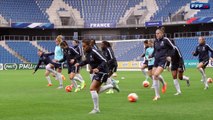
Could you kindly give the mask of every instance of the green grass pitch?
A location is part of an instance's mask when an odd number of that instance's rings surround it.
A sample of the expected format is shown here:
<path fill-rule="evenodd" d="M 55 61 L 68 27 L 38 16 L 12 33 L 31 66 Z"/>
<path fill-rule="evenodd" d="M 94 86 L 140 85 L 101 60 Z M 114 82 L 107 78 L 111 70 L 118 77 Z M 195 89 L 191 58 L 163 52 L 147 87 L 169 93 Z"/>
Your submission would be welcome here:
<path fill-rule="evenodd" d="M 210 88 L 205 91 L 203 90 L 204 86 L 200 81 L 201 77 L 200 73 L 195 69 L 187 69 L 185 74 L 190 77 L 191 82 L 191 86 L 187 87 L 185 81 L 179 81 L 182 89 L 182 95 L 178 96 L 172 95 L 176 92 L 174 87 L 172 78 L 170 73 L 166 71 L 162 74 L 168 84 L 168 88 L 166 93 L 161 95 L 161 100 L 153 102 L 152 99 L 154 95 L 154 90 L 142 87 L 142 81 L 145 79 L 141 72 L 117 72 L 118 76 L 116 79 L 120 80 L 119 84 L 121 92 L 108 95 L 104 93 L 100 94 L 100 107 L 101 113 L 94 115 L 87 114 L 92 110 L 93 106 L 89 90 L 90 83 L 89 74 L 84 70 L 82 70 L 82 74 L 87 84 L 87 88 L 77 93 L 72 92 L 67 94 L 64 89 L 59 90 L 55 89 L 58 85 L 58 81 L 51 77 L 53 82 L 53 86 L 47 87 L 47 82 L 44 76 L 44 70 L 40 70 L 34 75 L 32 75 L 32 70 L 19 70 L 15 71 L 11 70 L 5 71 L 0 71 L 0 120 L 85 120 L 155 120 L 211 120 L 213 117 L 213 85 L 210 84 Z M 127 95 L 132 92 L 138 93 L 139 98 L 136 103 L 131 103 L 127 101 Z M 68 79 L 67 70 L 64 68 L 63 73 L 67 79 L 64 84 L 67 85 L 71 82 Z M 208 68 L 206 71 L 208 77 L 212 77 L 212 68 Z M 121 77 L 126 77 L 122 81 Z"/>

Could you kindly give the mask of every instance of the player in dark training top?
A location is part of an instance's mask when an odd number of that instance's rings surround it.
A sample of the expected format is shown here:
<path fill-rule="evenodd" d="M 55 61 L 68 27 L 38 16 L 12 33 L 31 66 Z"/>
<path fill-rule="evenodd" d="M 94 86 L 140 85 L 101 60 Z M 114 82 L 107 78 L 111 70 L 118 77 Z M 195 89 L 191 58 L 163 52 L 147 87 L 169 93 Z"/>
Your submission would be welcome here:
<path fill-rule="evenodd" d="M 159 82 L 158 82 L 160 74 L 161 74 L 166 66 L 168 61 L 171 61 L 171 54 L 170 56 L 169 51 L 174 51 L 175 47 L 167 37 L 164 37 L 164 28 L 161 28 L 156 30 L 156 38 L 154 44 L 154 53 L 153 53 L 155 60 L 153 68 L 153 85 L 155 92 L 155 96 L 153 100 L 155 101 L 159 99 L 160 98 L 159 87 Z M 162 92 L 165 93 L 166 89 L 166 85 L 165 83 L 162 89 Z"/>
<path fill-rule="evenodd" d="M 71 86 L 73 83 L 74 89 L 75 87 L 75 92 L 81 91 L 80 90 L 80 88 L 78 88 L 77 80 L 81 82 L 81 80 L 79 80 L 79 78 L 75 76 L 76 74 L 77 72 L 78 74 L 79 67 L 74 66 L 77 61 L 78 60 L 80 56 L 78 52 L 73 48 L 68 46 L 67 42 L 65 41 L 63 41 L 60 45 L 63 50 L 64 57 L 58 62 L 62 62 L 67 61 L 68 67 L 68 71 L 69 77 L 71 81 Z"/>
<path fill-rule="evenodd" d="M 112 84 L 112 82 L 116 82 L 116 81 L 112 79 L 112 74 L 117 71 L 117 65 L 118 67 L 117 62 L 117 61 L 114 55 L 114 53 L 109 42 L 105 41 L 102 41 L 101 45 L 101 49 L 103 54 L 106 58 L 108 64 L 109 70 L 109 78 L 108 78 L 106 83 L 108 84 Z M 111 89 L 106 93 L 109 94 L 114 93 L 113 89 Z"/>
<path fill-rule="evenodd" d="M 175 44 L 174 40 L 171 40 L 171 41 L 175 47 L 175 49 L 172 54 L 171 59 L 171 68 L 172 74 L 174 85 L 176 89 L 177 92 L 173 95 L 180 95 L 181 93 L 181 91 L 179 83 L 177 79 L 177 77 L 181 80 L 186 80 L 187 86 L 190 86 L 189 79 L 189 77 L 183 75 L 184 71 L 185 71 L 185 67 L 183 58 L 181 53 L 179 49 Z"/>
<path fill-rule="evenodd" d="M 77 62 L 81 62 L 82 60 L 83 53 L 82 48 L 80 45 L 79 41 L 77 40 L 73 40 L 72 43 L 74 49 L 78 52 L 80 56 L 78 57 Z M 85 86 L 86 87 L 85 81 L 84 80 L 81 74 L 80 73 L 80 67 L 78 71 L 75 76 L 76 77 L 77 77 L 81 83 L 81 88 L 82 90 Z"/>
<path fill-rule="evenodd" d="M 203 82 L 205 87 L 204 88 L 205 90 L 208 89 L 209 85 L 208 87 L 207 77 L 206 79 L 205 69 L 209 62 L 210 57 L 209 56 L 209 52 L 211 52 L 211 61 L 213 57 L 213 50 L 207 43 L 206 45 L 205 38 L 203 37 L 199 37 L 198 40 L 199 45 L 197 46 L 195 51 L 193 53 L 194 56 L 199 56 L 199 64 L 197 65 L 197 69 L 199 70 L 202 75 L 202 82 Z"/>
<path fill-rule="evenodd" d="M 52 86 L 52 84 L 51 80 L 49 76 L 50 72 L 54 74 L 55 75 L 57 79 L 62 80 L 62 76 L 61 73 L 55 71 L 54 68 L 58 68 L 61 67 L 61 64 L 57 63 L 52 61 L 49 56 L 54 55 L 54 53 L 45 53 L 41 50 L 38 50 L 38 53 L 37 53 L 39 57 L 39 61 L 33 73 L 34 74 L 39 68 L 39 67 L 42 63 L 46 65 L 45 69 L 46 68 L 45 76 L 48 82 L 48 86 Z"/>
<path fill-rule="evenodd" d="M 117 89 L 115 90 L 119 91 L 119 89 L 115 83 L 111 84 L 109 84 L 101 86 L 102 84 L 103 83 L 107 81 L 108 75 L 109 69 L 108 71 L 107 61 L 105 57 L 98 51 L 95 49 L 93 49 L 91 45 L 89 40 L 83 40 L 83 49 L 86 56 L 86 60 L 85 60 L 81 62 L 76 64 L 75 66 L 83 66 L 87 64 L 89 64 L 90 65 L 92 70 L 94 74 L 90 88 L 90 91 L 92 98 L 94 106 L 94 109 L 89 113 L 92 114 L 98 113 L 100 112 L 99 105 L 99 94 L 104 91 L 109 89 L 112 88 Z"/>

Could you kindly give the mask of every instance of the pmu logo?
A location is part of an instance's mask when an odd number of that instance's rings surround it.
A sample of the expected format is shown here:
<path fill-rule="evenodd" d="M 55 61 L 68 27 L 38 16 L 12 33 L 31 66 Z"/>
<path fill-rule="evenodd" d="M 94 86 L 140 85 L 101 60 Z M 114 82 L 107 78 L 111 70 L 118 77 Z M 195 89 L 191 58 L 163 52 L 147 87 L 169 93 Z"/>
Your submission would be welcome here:
<path fill-rule="evenodd" d="M 194 3 L 190 3 L 190 8 L 193 9 L 210 9 L 210 4 L 209 3 L 205 3 L 195 2 Z"/>

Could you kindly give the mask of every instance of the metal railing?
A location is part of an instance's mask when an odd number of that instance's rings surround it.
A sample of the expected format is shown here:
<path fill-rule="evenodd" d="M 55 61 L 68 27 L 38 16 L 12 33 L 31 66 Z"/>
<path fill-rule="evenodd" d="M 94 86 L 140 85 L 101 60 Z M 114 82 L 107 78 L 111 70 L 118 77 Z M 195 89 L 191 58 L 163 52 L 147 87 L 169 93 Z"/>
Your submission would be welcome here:
<path fill-rule="evenodd" d="M 213 36 L 213 31 L 200 31 L 196 32 L 182 32 L 174 33 L 174 37 L 177 38 L 189 37 L 193 37 L 204 36 Z"/>

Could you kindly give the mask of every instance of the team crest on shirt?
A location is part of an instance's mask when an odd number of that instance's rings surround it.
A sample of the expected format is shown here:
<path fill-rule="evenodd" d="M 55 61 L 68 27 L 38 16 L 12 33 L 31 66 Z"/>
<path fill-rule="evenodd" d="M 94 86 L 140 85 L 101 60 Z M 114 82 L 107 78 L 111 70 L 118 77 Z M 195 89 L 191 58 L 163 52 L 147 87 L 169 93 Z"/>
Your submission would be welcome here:
<path fill-rule="evenodd" d="M 164 46 L 164 41 L 161 41 L 160 46 Z"/>
<path fill-rule="evenodd" d="M 203 46 L 202 51 L 205 51 L 205 47 L 204 48 Z"/>
<path fill-rule="evenodd" d="M 90 56 L 90 61 L 94 61 L 93 57 L 92 56 L 91 54 Z"/>

